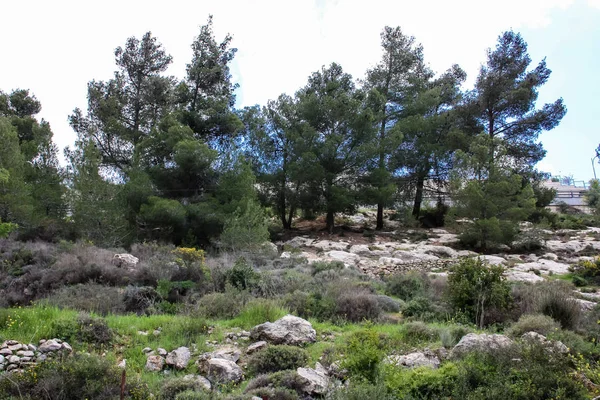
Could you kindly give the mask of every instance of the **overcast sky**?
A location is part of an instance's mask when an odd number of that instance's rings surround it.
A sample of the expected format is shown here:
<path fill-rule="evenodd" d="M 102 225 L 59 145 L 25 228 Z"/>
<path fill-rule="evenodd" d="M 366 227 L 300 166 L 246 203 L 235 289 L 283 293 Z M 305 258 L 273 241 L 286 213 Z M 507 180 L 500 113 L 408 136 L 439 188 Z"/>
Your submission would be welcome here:
<path fill-rule="evenodd" d="M 366 69 L 374 65 L 380 57 L 379 34 L 385 25 L 398 26 L 424 44 L 426 61 L 439 73 L 456 63 L 468 72 L 467 89 L 471 86 L 485 57 L 486 48 L 493 47 L 499 34 L 511 28 L 522 33 L 535 64 L 545 56 L 553 74 L 540 93 L 540 104 L 563 96 L 569 111 L 558 128 L 542 134 L 541 139 L 548 153 L 538 168 L 555 174 L 572 175 L 581 181 L 592 178 L 591 158 L 600 141 L 600 100 L 600 0 L 452 0 L 407 1 L 403 0 L 318 0 L 160 1 L 106 0 L 101 2 L 46 0 L 2 0 L 0 17 L 0 90 L 7 91 L 17 88 L 30 89 L 42 103 L 41 117 L 50 122 L 60 149 L 73 143 L 75 135 L 67 123 L 67 117 L 75 107 L 86 108 L 86 85 L 88 81 L 110 79 L 115 69 L 113 51 L 131 36 L 141 37 L 146 31 L 151 31 L 175 59 L 167 73 L 181 78 L 191 57 L 190 44 L 209 14 L 214 14 L 214 29 L 218 41 L 227 33 L 233 34 L 233 44 L 238 50 L 232 69 L 234 81 L 241 85 L 237 93 L 238 106 L 262 104 L 284 92 L 292 94 L 305 83 L 310 73 L 334 61 L 339 63 L 356 78 L 362 78 Z M 600 175 L 600 164 L 595 167 Z"/>

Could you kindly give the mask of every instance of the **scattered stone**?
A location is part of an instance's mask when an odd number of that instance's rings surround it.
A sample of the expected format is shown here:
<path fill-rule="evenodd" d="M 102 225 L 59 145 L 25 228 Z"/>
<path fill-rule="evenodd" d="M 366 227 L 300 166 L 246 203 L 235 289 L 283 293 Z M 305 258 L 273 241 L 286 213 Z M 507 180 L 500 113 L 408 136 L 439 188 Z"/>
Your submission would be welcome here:
<path fill-rule="evenodd" d="M 126 367 L 126 359 L 124 359 L 116 366 L 121 369 L 125 369 Z"/>
<path fill-rule="evenodd" d="M 166 364 L 172 366 L 177 369 L 182 370 L 186 368 L 191 358 L 191 354 L 189 348 L 185 347 L 180 347 L 167 354 L 166 360 Z"/>
<path fill-rule="evenodd" d="M 146 366 L 145 366 L 148 371 L 150 371 L 157 372 L 162 370 L 164 366 L 165 362 L 164 358 L 158 355 L 149 355 L 147 358 Z"/>
<path fill-rule="evenodd" d="M 415 352 L 410 354 L 402 355 L 393 355 L 388 357 L 387 360 L 389 363 L 410 368 L 422 367 L 423 366 L 430 367 L 435 369 L 439 368 L 440 364 L 440 359 L 435 355 L 428 352 L 427 353 L 421 352 Z"/>
<path fill-rule="evenodd" d="M 335 250 L 333 251 L 329 251 L 324 255 L 332 260 L 337 261 L 343 262 L 347 266 L 353 265 L 360 260 L 360 256 L 356 254 L 350 253 L 345 251 Z"/>
<path fill-rule="evenodd" d="M 545 279 L 531 272 L 524 272 L 512 269 L 505 271 L 505 275 L 508 281 L 517 281 L 533 283 L 542 281 Z"/>
<path fill-rule="evenodd" d="M 536 342 L 542 344 L 545 348 L 551 352 L 556 351 L 563 354 L 568 353 L 569 349 L 560 341 L 554 341 L 548 340 L 545 336 L 533 331 L 532 332 L 528 332 L 522 335 L 521 338 L 526 341 L 532 342 Z"/>
<path fill-rule="evenodd" d="M 247 355 L 248 354 L 251 354 L 267 346 L 267 342 L 265 341 L 259 341 L 249 345 L 246 350 Z"/>
<path fill-rule="evenodd" d="M 167 356 L 168 352 L 163 348 L 157 348 L 157 351 L 158 355 L 165 357 Z"/>
<path fill-rule="evenodd" d="M 253 340 L 263 340 L 275 344 L 301 345 L 307 343 L 312 343 L 316 341 L 316 332 L 308 321 L 289 314 L 273 323 L 268 322 L 255 326 L 250 333 Z"/>
<path fill-rule="evenodd" d="M 573 298 L 573 300 L 577 302 L 579 305 L 581 310 L 585 312 L 593 310 L 597 305 L 598 303 L 591 301 L 577 298 Z"/>
<path fill-rule="evenodd" d="M 56 351 L 60 350 L 63 346 L 62 345 L 58 340 L 54 339 L 50 340 L 48 340 L 43 343 L 39 346 L 39 351 L 44 353 Z"/>
<path fill-rule="evenodd" d="M 504 257 L 489 255 L 482 255 L 484 256 L 480 256 L 481 259 L 491 265 L 499 265 L 504 264 L 506 263 L 506 259 L 502 258 Z"/>
<path fill-rule="evenodd" d="M 144 353 L 148 353 L 152 352 L 152 349 L 150 347 L 146 347 L 142 349 L 143 354 Z"/>

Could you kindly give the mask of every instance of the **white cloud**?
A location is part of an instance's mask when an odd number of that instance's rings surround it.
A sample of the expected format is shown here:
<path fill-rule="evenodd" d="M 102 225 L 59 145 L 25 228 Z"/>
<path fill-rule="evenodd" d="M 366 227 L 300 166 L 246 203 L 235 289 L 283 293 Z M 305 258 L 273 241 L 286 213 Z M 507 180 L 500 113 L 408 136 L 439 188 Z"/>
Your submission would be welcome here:
<path fill-rule="evenodd" d="M 476 0 L 438 1 L 373 0 L 369 2 L 354 0 L 327 1 L 257 0 L 194 2 L 180 0 L 164 1 L 108 1 L 93 3 L 77 1 L 31 1 L 22 0 L 3 3 L 3 20 L 0 26 L 0 51 L 4 58 L 0 66 L 0 89 L 30 88 L 42 102 L 43 110 L 41 116 L 51 122 L 59 147 L 72 143 L 74 136 L 67 123 L 67 116 L 76 105 L 85 109 L 86 83 L 93 79 L 109 79 L 115 69 L 113 51 L 131 35 L 139 36 L 150 29 L 175 59 L 169 73 L 182 77 L 189 58 L 191 41 L 210 13 L 214 14 L 214 26 L 217 37 L 221 38 L 229 31 L 234 37 L 233 45 L 239 49 L 234 66 L 234 78 L 241 81 L 239 98 L 242 105 L 261 104 L 283 92 L 292 93 L 304 84 L 308 75 L 323 65 L 336 61 L 357 78 L 380 59 L 379 33 L 385 25 L 400 26 L 424 45 L 426 57 L 435 71 L 442 71 L 454 63 L 460 64 L 473 78 L 485 56 L 485 49 L 493 45 L 499 33 L 506 29 L 541 28 L 551 23 L 550 15 L 553 10 L 570 6 L 574 0 L 508 0 L 497 2 Z M 588 0 L 590 4 L 600 6 L 600 0 Z"/>

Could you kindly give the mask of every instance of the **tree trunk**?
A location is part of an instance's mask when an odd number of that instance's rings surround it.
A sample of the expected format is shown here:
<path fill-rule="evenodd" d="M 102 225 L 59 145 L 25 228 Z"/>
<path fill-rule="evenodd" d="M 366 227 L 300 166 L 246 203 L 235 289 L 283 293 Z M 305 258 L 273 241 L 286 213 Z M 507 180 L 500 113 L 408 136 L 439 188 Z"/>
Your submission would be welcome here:
<path fill-rule="evenodd" d="M 332 211 L 327 211 L 326 220 L 326 224 L 327 230 L 329 233 L 333 233 L 334 225 L 334 212 Z"/>
<path fill-rule="evenodd" d="M 425 177 L 423 174 L 419 174 L 417 178 L 417 181 L 416 190 L 413 208 L 412 215 L 416 218 L 418 218 L 420 214 L 421 206 L 423 198 L 424 186 Z"/>
<path fill-rule="evenodd" d="M 376 230 L 382 230 L 384 226 L 383 221 L 383 209 L 384 207 L 382 203 L 380 201 L 377 205 L 377 217 Z"/>

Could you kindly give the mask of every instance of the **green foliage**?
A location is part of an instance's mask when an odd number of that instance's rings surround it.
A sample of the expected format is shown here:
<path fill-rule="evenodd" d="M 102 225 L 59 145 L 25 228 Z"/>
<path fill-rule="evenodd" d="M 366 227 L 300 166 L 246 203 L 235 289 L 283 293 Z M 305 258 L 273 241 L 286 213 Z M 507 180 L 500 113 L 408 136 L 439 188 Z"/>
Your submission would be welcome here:
<path fill-rule="evenodd" d="M 4 223 L 0 221 L 0 238 L 4 238 L 8 237 L 9 234 L 14 231 L 18 228 L 18 225 L 13 223 Z"/>
<path fill-rule="evenodd" d="M 409 301 L 416 297 L 424 296 L 428 287 L 428 279 L 426 275 L 413 271 L 400 274 L 396 274 L 392 276 L 387 280 L 385 290 L 386 294 L 395 296 L 405 301 Z"/>
<path fill-rule="evenodd" d="M 386 366 L 384 370 L 384 383 L 389 393 L 396 399 L 443 399 L 452 398 L 452 393 L 457 381 L 459 371 L 456 365 L 452 363 L 445 363 L 438 369 L 423 367 L 413 369 L 409 369 L 393 366 Z"/>
<path fill-rule="evenodd" d="M 185 377 L 175 377 L 173 378 L 167 379 L 161 384 L 160 395 L 160 400 L 176 400 L 182 398 L 189 398 L 185 396 L 181 396 L 181 394 L 187 391 L 191 391 L 199 394 L 200 395 L 199 399 L 208 399 L 206 389 L 194 379 L 189 379 Z M 191 399 L 196 399 L 196 397 L 188 397 Z"/>
<path fill-rule="evenodd" d="M 32 399 L 46 399 L 50 400 L 69 399 L 86 399 L 111 400 L 118 397 L 120 392 L 121 371 L 115 367 L 112 361 L 95 355 L 76 354 L 47 361 L 25 371 L 24 373 L 10 376 L 5 375 L 0 378 L 0 398 L 22 398 L 26 396 Z M 126 399 L 147 399 L 150 393 L 147 388 L 134 376 L 130 376 L 127 381 L 126 394 Z"/>
<path fill-rule="evenodd" d="M 221 245 L 226 248 L 234 250 L 257 250 L 261 245 L 269 240 L 269 236 L 268 225 L 264 211 L 255 199 L 247 198 L 241 201 L 240 207 L 235 210 L 225 221 L 223 232 L 220 237 Z"/>
<path fill-rule="evenodd" d="M 342 368 L 347 369 L 350 375 L 360 380 L 365 380 L 372 383 L 376 382 L 379 376 L 380 372 L 381 363 L 385 354 L 385 342 L 378 332 L 373 329 L 365 329 L 352 333 L 348 339 L 344 349 L 345 357 L 341 364 Z"/>
<path fill-rule="evenodd" d="M 536 332 L 545 336 L 559 329 L 560 325 L 551 317 L 543 314 L 525 314 L 520 317 L 518 321 L 513 324 L 507 331 L 507 334 L 515 337 L 519 337 L 525 333 L 530 332 Z"/>
<path fill-rule="evenodd" d="M 228 283 L 236 289 L 241 290 L 251 289 L 256 286 L 260 278 L 260 274 L 255 271 L 251 265 L 249 265 L 246 259 L 241 257 L 236 260 L 233 267 L 226 272 L 225 276 Z"/>
<path fill-rule="evenodd" d="M 553 357 L 548 357 L 547 350 L 538 345 L 526 346 L 516 353 L 508 351 L 494 355 L 474 354 L 458 365 L 458 373 L 451 398 L 470 399 L 547 399 L 553 398 L 576 399 L 583 399 L 587 398 L 583 385 L 576 380 L 567 372 L 571 371 L 569 358 L 564 355 L 557 355 Z M 515 358 L 520 359 L 518 363 L 513 362 Z"/>
<path fill-rule="evenodd" d="M 308 360 L 308 355 L 305 350 L 297 347 L 284 345 L 271 345 L 257 352 L 250 357 L 248 361 L 248 367 L 252 374 L 258 374 L 275 372 L 285 370 L 295 370 L 299 367 L 304 367 Z"/>
<path fill-rule="evenodd" d="M 315 275 L 321 272 L 330 270 L 335 271 L 342 271 L 345 267 L 344 263 L 337 261 L 325 262 L 327 261 L 319 261 L 313 262 L 310 266 L 312 269 L 312 274 Z"/>
<path fill-rule="evenodd" d="M 596 179 L 592 179 L 590 183 L 589 187 L 585 195 L 585 200 L 587 204 L 593 211 L 595 213 L 600 215 L 600 180 Z"/>
<path fill-rule="evenodd" d="M 448 280 L 448 290 L 449 300 L 455 311 L 465 312 L 481 329 L 485 324 L 485 313 L 491 309 L 504 310 L 511 305 L 510 286 L 503 275 L 504 269 L 500 266 L 488 266 L 479 258 L 464 259 L 452 268 Z"/>
<path fill-rule="evenodd" d="M 600 281 L 600 257 L 595 258 L 597 259 L 591 260 L 581 260 L 576 264 L 571 267 L 571 271 L 573 272 L 574 276 L 574 283 L 577 278 L 581 279 L 584 286 L 586 281 L 592 282 L 596 284 Z"/>

